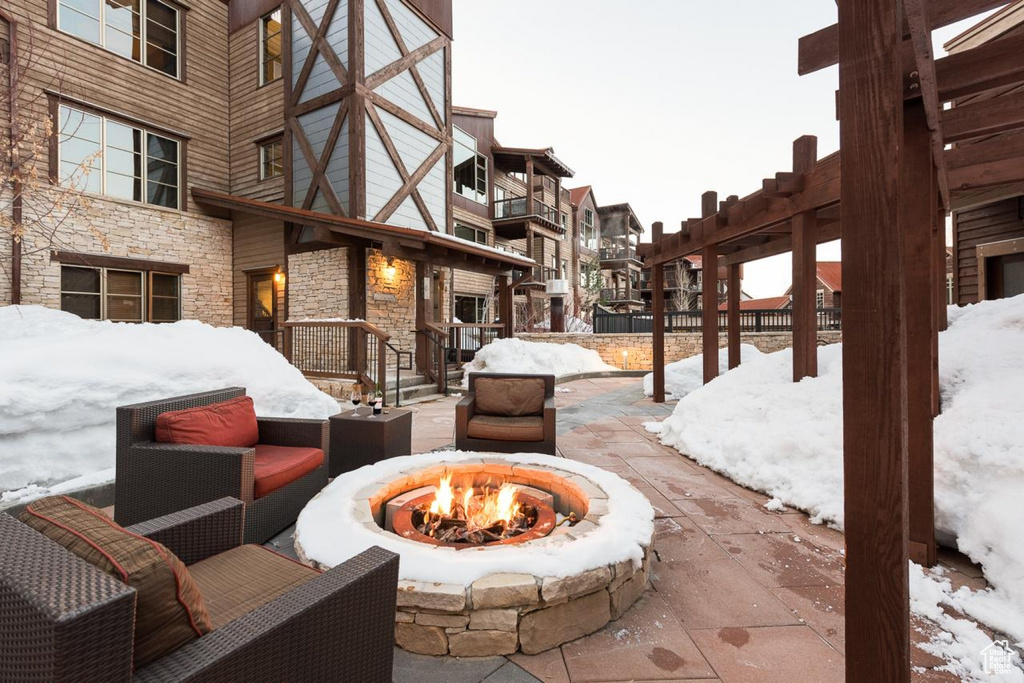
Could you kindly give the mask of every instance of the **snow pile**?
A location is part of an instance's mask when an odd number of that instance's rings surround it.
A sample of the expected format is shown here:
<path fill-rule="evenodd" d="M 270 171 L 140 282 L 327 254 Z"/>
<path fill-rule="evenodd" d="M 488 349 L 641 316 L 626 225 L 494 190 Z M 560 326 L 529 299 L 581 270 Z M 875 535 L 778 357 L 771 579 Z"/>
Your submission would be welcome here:
<path fill-rule="evenodd" d="M 667 400 L 678 400 L 703 386 L 703 354 L 694 356 L 671 363 L 665 366 L 665 388 Z M 743 363 L 750 362 L 763 353 L 753 345 L 743 344 L 741 348 L 741 359 Z M 653 396 L 654 392 L 653 373 L 649 373 L 642 379 L 645 396 Z M 724 374 L 728 369 L 728 349 L 724 348 L 719 351 L 719 371 Z"/>
<path fill-rule="evenodd" d="M 112 480 L 115 455 L 115 407 L 124 405 L 233 386 L 246 387 L 259 416 L 325 418 L 339 411 L 338 402 L 314 387 L 275 350 L 254 333 L 238 328 L 215 328 L 192 320 L 160 325 L 87 321 L 71 314 L 35 306 L 0 307 L 0 487 L 2 503 L 46 494 L 53 483 L 66 482 L 60 489 Z"/>
<path fill-rule="evenodd" d="M 1024 392 L 1024 296 L 950 310 L 950 328 L 940 335 L 940 376 L 943 412 L 935 421 L 935 486 L 937 534 L 955 540 L 960 550 L 982 566 L 993 589 L 962 596 L 958 603 L 966 613 L 1024 642 L 1024 545 L 1019 542 L 1024 515 Z M 763 356 L 732 371 L 681 400 L 672 416 L 663 422 L 662 441 L 745 486 L 761 490 L 783 502 L 810 512 L 814 521 L 843 526 L 841 344 L 819 348 L 819 377 L 791 383 L 791 350 Z"/>
<path fill-rule="evenodd" d="M 477 579 L 497 573 L 520 573 L 556 577 L 578 574 L 610 564 L 631 560 L 637 568 L 642 562 L 644 546 L 650 544 L 653 532 L 654 511 L 647 499 L 628 482 L 612 473 L 584 463 L 540 454 L 485 454 L 488 459 L 505 460 L 516 464 L 539 465 L 582 475 L 604 490 L 608 497 L 608 511 L 599 521 L 597 529 L 570 543 L 509 545 L 501 548 L 453 549 L 420 543 L 365 525 L 359 505 L 360 491 L 378 482 L 391 481 L 414 471 L 448 463 L 480 460 L 480 453 L 454 451 L 443 453 L 443 461 L 434 453 L 393 458 L 344 474 L 333 481 L 304 508 L 296 523 L 295 542 L 305 556 L 328 566 L 335 566 L 375 545 L 400 554 L 400 579 L 470 586 Z"/>
<path fill-rule="evenodd" d="M 473 372 L 492 373 L 551 374 L 557 377 L 587 372 L 604 371 L 613 371 L 618 369 L 604 363 L 596 351 L 586 349 L 574 344 L 561 344 L 538 342 L 529 342 L 520 339 L 512 338 L 495 340 L 477 352 L 473 361 L 463 366 L 464 373 L 463 386 L 468 388 L 468 375 Z"/>

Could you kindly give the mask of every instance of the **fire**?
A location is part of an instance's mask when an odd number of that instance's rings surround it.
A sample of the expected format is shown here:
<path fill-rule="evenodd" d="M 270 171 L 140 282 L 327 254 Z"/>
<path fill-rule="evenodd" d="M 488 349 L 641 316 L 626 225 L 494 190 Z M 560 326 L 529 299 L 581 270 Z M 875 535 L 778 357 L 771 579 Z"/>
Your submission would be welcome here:
<path fill-rule="evenodd" d="M 441 477 L 434 499 L 430 504 L 425 518 L 431 530 L 430 536 L 444 521 L 457 521 L 464 525 L 465 533 L 470 534 L 484 530 L 492 530 L 499 526 L 508 531 L 522 516 L 522 506 L 518 499 L 519 487 L 509 483 L 503 483 L 497 490 L 485 485 L 479 492 L 471 486 L 461 490 L 452 486 L 452 475 L 448 473 Z"/>

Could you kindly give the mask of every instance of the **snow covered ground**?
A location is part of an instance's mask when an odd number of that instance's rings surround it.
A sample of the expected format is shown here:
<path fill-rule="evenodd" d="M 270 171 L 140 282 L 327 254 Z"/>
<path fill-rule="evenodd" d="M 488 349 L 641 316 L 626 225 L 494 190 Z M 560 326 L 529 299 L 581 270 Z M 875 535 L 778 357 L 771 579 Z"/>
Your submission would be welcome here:
<path fill-rule="evenodd" d="M 112 480 L 115 455 L 115 407 L 123 405 L 232 386 L 246 387 L 260 416 L 324 418 L 339 411 L 338 402 L 314 387 L 274 349 L 251 332 L 238 328 L 215 328 L 192 320 L 162 325 L 87 321 L 68 313 L 32 306 L 0 307 L 0 493 L 0 502 L 16 501 Z"/>
<path fill-rule="evenodd" d="M 678 400 L 703 386 L 703 355 L 698 355 L 665 365 L 665 387 L 667 400 Z M 741 359 L 743 363 L 749 362 L 762 355 L 761 351 L 752 345 L 741 344 Z M 649 373 L 643 379 L 644 392 L 646 396 L 653 396 L 654 388 L 653 373 Z M 724 374 L 728 369 L 728 348 L 719 350 L 719 371 Z"/>
<path fill-rule="evenodd" d="M 943 413 L 935 420 L 935 483 L 937 532 L 982 566 L 992 589 L 978 592 L 945 590 L 945 603 L 1024 643 L 1024 497 L 1024 362 L 1024 295 L 1015 298 L 950 309 L 950 328 L 940 335 L 940 375 Z M 841 344 L 819 348 L 819 377 L 792 382 L 790 350 L 758 357 L 683 398 L 661 428 L 661 441 L 746 486 L 766 492 L 783 503 L 808 511 L 816 521 L 843 527 Z M 918 606 L 939 601 L 933 583 L 916 580 Z M 923 586 L 929 586 L 930 599 L 922 599 Z"/>
<path fill-rule="evenodd" d="M 618 369 L 604 363 L 596 351 L 586 349 L 574 344 L 561 344 L 538 342 L 529 342 L 518 339 L 498 339 L 477 352 L 473 361 L 464 365 L 463 387 L 468 387 L 468 375 L 472 372 L 536 374 L 553 374 L 557 377 L 585 372 L 606 371 L 614 371 Z"/>

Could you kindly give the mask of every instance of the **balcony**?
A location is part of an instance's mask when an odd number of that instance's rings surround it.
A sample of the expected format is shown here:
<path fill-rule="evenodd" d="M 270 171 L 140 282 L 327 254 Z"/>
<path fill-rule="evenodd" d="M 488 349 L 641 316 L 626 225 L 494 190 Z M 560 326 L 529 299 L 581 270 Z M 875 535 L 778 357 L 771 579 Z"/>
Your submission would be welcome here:
<path fill-rule="evenodd" d="M 621 288 L 607 288 L 601 290 L 601 300 L 612 304 L 619 303 L 642 303 L 639 289 L 634 287 L 630 291 L 623 287 Z"/>
<path fill-rule="evenodd" d="M 599 255 L 602 265 L 606 267 L 615 263 L 622 263 L 631 261 L 637 264 L 643 263 L 639 258 L 635 247 L 631 245 L 627 246 L 604 246 L 600 248 Z"/>
<path fill-rule="evenodd" d="M 540 266 L 536 266 L 531 269 L 530 278 L 519 285 L 520 288 L 542 289 L 546 289 L 546 283 L 550 280 L 560 279 L 560 275 L 555 268 Z"/>
<path fill-rule="evenodd" d="M 526 197 L 518 197 L 493 202 L 494 214 L 493 223 L 496 235 L 505 239 L 524 239 L 527 235 L 527 224 L 531 222 L 538 224 L 542 227 L 561 234 L 565 231 L 560 221 L 559 212 L 553 207 L 535 199 L 530 203 Z"/>

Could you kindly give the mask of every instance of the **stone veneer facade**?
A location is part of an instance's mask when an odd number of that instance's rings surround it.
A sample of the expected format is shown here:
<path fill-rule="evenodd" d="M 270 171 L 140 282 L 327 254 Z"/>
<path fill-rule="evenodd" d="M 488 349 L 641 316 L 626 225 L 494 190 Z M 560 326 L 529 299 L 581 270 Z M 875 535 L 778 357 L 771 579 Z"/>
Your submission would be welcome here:
<path fill-rule="evenodd" d="M 293 254 L 288 257 L 288 312 L 290 320 L 298 320 L 312 318 L 347 318 L 349 314 L 348 293 L 348 248 L 338 248 Z"/>
<path fill-rule="evenodd" d="M 395 258 L 389 265 L 386 257 L 379 250 L 369 250 L 367 254 L 367 321 L 377 326 L 391 336 L 390 344 L 402 351 L 415 350 L 416 334 L 416 263 Z"/>
<path fill-rule="evenodd" d="M 570 344 L 597 351 L 604 362 L 619 368 L 623 367 L 623 351 L 628 351 L 628 370 L 649 370 L 653 368 L 653 338 L 651 334 L 524 334 L 515 335 L 524 341 Z M 665 335 L 665 363 L 673 362 L 697 355 L 702 352 L 702 335 L 698 333 L 674 333 Z M 741 343 L 753 345 L 766 354 L 792 347 L 792 333 L 769 333 L 743 333 Z M 818 346 L 841 342 L 841 332 L 837 331 L 818 332 Z M 727 337 L 720 334 L 719 347 L 724 348 L 727 344 Z"/>
<path fill-rule="evenodd" d="M 195 213 L 155 208 L 150 206 L 98 197 L 88 197 L 88 206 L 77 209 L 59 229 L 52 240 L 36 232 L 27 234 L 23 242 L 22 304 L 61 309 L 61 263 L 51 259 L 51 249 L 87 255 L 149 260 L 188 265 L 190 270 L 181 279 L 181 317 L 219 326 L 232 325 L 232 222 Z M 10 302 L 9 273 L 4 273 L 0 287 L 0 302 Z"/>

